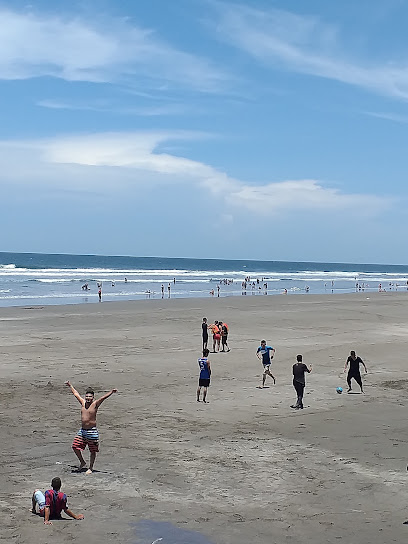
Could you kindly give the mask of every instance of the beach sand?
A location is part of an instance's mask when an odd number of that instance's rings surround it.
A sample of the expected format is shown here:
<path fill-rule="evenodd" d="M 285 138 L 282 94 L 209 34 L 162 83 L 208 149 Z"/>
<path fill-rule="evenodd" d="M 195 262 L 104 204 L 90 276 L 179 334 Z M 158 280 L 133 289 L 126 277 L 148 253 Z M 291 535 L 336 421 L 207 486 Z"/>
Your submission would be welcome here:
<path fill-rule="evenodd" d="M 161 537 L 161 544 L 335 543 L 401 543 L 408 539 L 408 500 L 406 463 L 408 459 L 406 414 L 408 382 L 406 351 L 408 335 L 408 293 L 360 293 L 345 295 L 252 296 L 208 299 L 165 300 L 0 309 L 1 375 L 1 437 L 3 460 L 0 476 L 0 541 L 18 543 L 107 542 L 149 544 Z M 106 400 L 99 410 L 100 450 L 92 476 L 73 472 L 77 462 L 70 445 L 80 425 L 80 406 L 63 381 L 69 379 L 82 394 L 90 384 L 98 396 L 117 386 L 119 392 Z M 229 323 L 231 352 L 211 355 L 213 374 L 207 405 L 195 401 L 201 340 L 201 321 L 204 316 Z M 60 476 L 72 510 L 85 515 L 84 521 L 62 520 L 48 527 L 29 511 L 32 491 L 36 488 L 47 489 L 53 476 Z M 338 385 L 346 389 L 344 362 L 353 348 L 368 366 L 369 373 L 364 377 L 365 395 L 335 393 Z M 295 400 L 290 368 L 299 352 L 314 369 L 307 379 L 304 411 L 294 411 L 289 407 Z M 272 369 L 278 383 L 262 390 L 255 388 L 260 384 L 262 366 L 254 354 L 262 338 L 277 349 Z M 170 522 L 179 536 L 165 531 L 166 525 L 145 522 Z"/>

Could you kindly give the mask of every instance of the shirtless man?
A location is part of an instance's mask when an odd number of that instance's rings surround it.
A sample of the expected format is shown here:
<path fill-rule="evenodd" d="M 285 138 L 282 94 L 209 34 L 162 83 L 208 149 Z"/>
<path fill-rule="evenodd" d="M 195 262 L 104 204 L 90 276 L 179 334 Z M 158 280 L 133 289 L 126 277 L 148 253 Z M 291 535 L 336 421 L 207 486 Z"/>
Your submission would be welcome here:
<path fill-rule="evenodd" d="M 96 455 L 99 450 L 99 434 L 96 425 L 96 421 L 97 411 L 102 402 L 111 396 L 112 394 L 117 392 L 117 389 L 113 389 L 108 393 L 97 400 L 94 399 L 94 393 L 92 389 L 88 388 L 83 399 L 77 391 L 68 380 L 64 383 L 71 388 L 72 392 L 82 406 L 81 411 L 81 427 L 74 439 L 72 447 L 80 462 L 79 470 L 86 468 L 86 463 L 81 452 L 88 446 L 90 453 L 90 460 L 89 467 L 85 474 L 92 474 Z"/>

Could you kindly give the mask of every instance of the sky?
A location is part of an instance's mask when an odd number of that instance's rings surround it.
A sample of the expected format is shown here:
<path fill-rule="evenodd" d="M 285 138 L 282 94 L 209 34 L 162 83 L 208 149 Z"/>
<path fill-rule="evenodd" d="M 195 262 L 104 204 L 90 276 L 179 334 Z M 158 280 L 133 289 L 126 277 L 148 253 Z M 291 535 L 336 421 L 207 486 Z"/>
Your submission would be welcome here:
<path fill-rule="evenodd" d="M 404 237 L 408 229 L 407 145 L 408 141 L 408 0 L 249 0 L 245 2 L 210 0 L 71 0 L 0 1 L 0 183 L 2 194 L 0 210 L 0 251 L 302 261 L 408 264 L 408 249 Z"/>

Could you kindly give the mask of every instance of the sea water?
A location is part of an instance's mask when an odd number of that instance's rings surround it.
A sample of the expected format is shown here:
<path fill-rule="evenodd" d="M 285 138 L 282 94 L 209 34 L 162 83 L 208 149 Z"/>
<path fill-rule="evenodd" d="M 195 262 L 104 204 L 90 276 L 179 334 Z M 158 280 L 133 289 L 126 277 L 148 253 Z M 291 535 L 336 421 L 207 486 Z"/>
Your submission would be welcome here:
<path fill-rule="evenodd" d="M 15 253 L 4 253 L 0 254 L 0 306 L 11 306 L 80 303 L 98 303 L 98 284 L 102 285 L 102 301 L 112 301 L 166 298 L 244 296 L 262 296 L 286 293 L 293 294 L 351 293 L 357 291 L 378 291 L 381 283 L 381 290 L 394 291 L 408 291 L 408 265 L 388 265 L 235 260 L 142 257 Z M 244 289 L 243 282 L 246 277 L 251 277 Z M 81 289 L 87 283 L 89 290 Z"/>

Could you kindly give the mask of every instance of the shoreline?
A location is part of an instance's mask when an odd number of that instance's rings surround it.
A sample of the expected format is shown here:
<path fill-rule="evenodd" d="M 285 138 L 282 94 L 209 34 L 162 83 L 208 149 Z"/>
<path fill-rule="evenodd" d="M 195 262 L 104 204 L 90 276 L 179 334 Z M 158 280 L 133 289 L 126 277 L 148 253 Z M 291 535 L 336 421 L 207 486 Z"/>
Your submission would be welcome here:
<path fill-rule="evenodd" d="M 68 298 L 66 302 L 54 302 L 55 298 L 46 298 L 46 300 L 52 300 L 52 302 L 42 302 L 37 299 L 28 299 L 24 303 L 3 305 L 2 302 L 6 299 L 0 300 L 0 310 L 12 308 L 37 307 L 60 307 L 67 306 L 90 307 L 96 304 L 121 304 L 142 302 L 151 303 L 153 302 L 178 301 L 184 300 L 189 301 L 198 301 L 228 299 L 258 299 L 282 297 L 288 298 L 299 297 L 334 297 L 349 296 L 372 297 L 378 295 L 384 296 L 389 295 L 408 295 L 408 287 L 399 289 L 401 290 L 384 290 L 380 292 L 376 289 L 356 290 L 341 290 L 330 292 L 320 293 L 302 292 L 290 292 L 286 293 L 282 292 L 270 293 L 250 292 L 238 294 L 222 294 L 218 297 L 217 295 L 189 296 L 180 296 L 174 295 L 161 297 L 160 293 L 156 293 L 151 296 L 147 294 L 143 297 L 117 300 L 104 300 L 104 296 L 102 292 L 102 301 L 99 302 L 97 293 L 93 294 L 92 299 L 80 302 L 69 302 Z"/>

